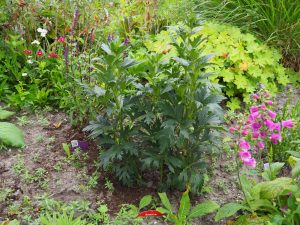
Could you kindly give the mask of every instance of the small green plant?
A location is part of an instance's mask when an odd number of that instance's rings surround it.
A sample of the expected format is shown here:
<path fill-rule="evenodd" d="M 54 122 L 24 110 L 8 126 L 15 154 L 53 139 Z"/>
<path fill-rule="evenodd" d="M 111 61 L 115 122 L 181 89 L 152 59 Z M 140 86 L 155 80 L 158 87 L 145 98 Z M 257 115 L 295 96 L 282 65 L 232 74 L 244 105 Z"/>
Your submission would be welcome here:
<path fill-rule="evenodd" d="M 30 122 L 28 116 L 22 116 L 20 117 L 16 117 L 17 119 L 17 125 L 21 126 L 25 126 L 29 124 Z"/>
<path fill-rule="evenodd" d="M 73 213 L 72 211 L 70 215 L 68 215 L 65 213 L 61 214 L 55 213 L 51 214 L 53 215 L 47 214 L 45 216 L 40 216 L 40 220 L 43 225 L 52 225 L 56 224 L 65 225 L 82 225 L 86 224 L 86 221 L 81 219 L 80 217 L 75 218 Z"/>
<path fill-rule="evenodd" d="M 68 158 L 72 157 L 71 156 L 71 151 L 69 145 L 65 143 L 62 144 L 62 145 L 65 152 Z"/>
<path fill-rule="evenodd" d="M 179 207 L 177 213 L 174 213 L 174 210 L 166 194 L 164 193 L 159 193 L 159 196 L 161 201 L 163 205 L 163 207 L 159 208 L 157 208 L 158 211 L 165 214 L 166 221 L 174 223 L 176 225 L 186 225 L 191 223 L 193 219 L 201 217 L 211 213 L 215 211 L 219 208 L 219 206 L 216 202 L 210 201 L 204 202 L 197 205 L 192 208 L 189 196 L 189 191 L 185 191 L 182 196 Z"/>
<path fill-rule="evenodd" d="M 17 159 L 14 165 L 13 166 L 12 170 L 13 168 L 13 170 L 16 174 L 20 174 L 24 172 L 26 170 L 25 165 L 24 159 L 21 155 L 17 155 Z"/>
<path fill-rule="evenodd" d="M 56 172 L 58 172 L 62 170 L 63 163 L 60 161 L 58 161 L 58 163 L 57 161 L 53 167 Z"/>
<path fill-rule="evenodd" d="M 104 183 L 105 188 L 110 192 L 111 195 L 114 191 L 114 187 L 112 182 L 107 178 L 105 180 L 105 185 Z"/>
<path fill-rule="evenodd" d="M 98 180 L 100 176 L 99 172 L 96 170 L 97 171 L 93 172 L 93 174 L 89 177 L 87 185 L 89 188 L 96 188 L 97 184 L 98 184 Z M 105 187 L 108 189 L 106 185 L 106 181 L 105 183 Z"/>
<path fill-rule="evenodd" d="M 41 134 L 39 134 L 35 137 L 35 141 L 38 143 L 43 143 L 45 141 L 45 137 Z"/>

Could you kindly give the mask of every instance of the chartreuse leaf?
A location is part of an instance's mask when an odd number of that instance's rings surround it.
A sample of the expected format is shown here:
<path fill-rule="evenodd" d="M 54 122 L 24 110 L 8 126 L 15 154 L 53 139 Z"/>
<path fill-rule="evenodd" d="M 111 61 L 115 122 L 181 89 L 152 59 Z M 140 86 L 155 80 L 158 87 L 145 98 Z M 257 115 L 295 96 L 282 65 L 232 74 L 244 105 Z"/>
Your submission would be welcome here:
<path fill-rule="evenodd" d="M 15 114 L 15 113 L 10 111 L 4 110 L 0 108 L 0 120 L 2 120 L 6 119 Z"/>
<path fill-rule="evenodd" d="M 293 177 L 295 177 L 299 175 L 300 173 L 300 163 L 298 160 L 298 163 L 297 161 L 292 169 L 291 173 Z"/>
<path fill-rule="evenodd" d="M 190 209 L 190 200 L 189 196 L 188 191 L 185 191 L 182 196 L 180 203 L 180 205 L 178 213 L 178 217 L 180 221 L 184 221 L 187 216 L 188 216 Z"/>
<path fill-rule="evenodd" d="M 253 190 L 252 188 L 252 193 L 255 193 L 256 197 L 264 199 L 272 199 L 280 195 L 284 190 L 289 188 L 293 183 L 293 179 L 288 177 L 281 177 L 271 181 L 262 182 L 254 186 Z"/>
<path fill-rule="evenodd" d="M 5 145 L 15 147 L 24 147 L 25 145 L 24 137 L 22 131 L 17 127 L 14 124 L 5 122 L 0 122 L 0 144 L 1 142 Z"/>
<path fill-rule="evenodd" d="M 215 211 L 220 207 L 216 202 L 212 201 L 209 201 L 199 204 L 192 209 L 191 212 L 188 217 L 190 219 L 204 216 Z"/>
<path fill-rule="evenodd" d="M 152 196 L 151 195 L 147 195 L 143 197 L 140 201 L 139 205 L 139 209 L 141 209 L 145 207 L 150 204 L 152 200 Z"/>
<path fill-rule="evenodd" d="M 171 212 L 172 212 L 172 207 L 170 202 L 166 194 L 167 193 L 160 193 L 158 194 L 161 200 L 161 201 L 165 208 Z"/>
<path fill-rule="evenodd" d="M 246 209 L 248 208 L 243 205 L 238 203 L 227 203 L 219 209 L 215 217 L 215 221 L 217 221 L 217 222 L 224 218 L 230 217 L 231 216 L 238 212 L 238 211 L 242 209 Z"/>

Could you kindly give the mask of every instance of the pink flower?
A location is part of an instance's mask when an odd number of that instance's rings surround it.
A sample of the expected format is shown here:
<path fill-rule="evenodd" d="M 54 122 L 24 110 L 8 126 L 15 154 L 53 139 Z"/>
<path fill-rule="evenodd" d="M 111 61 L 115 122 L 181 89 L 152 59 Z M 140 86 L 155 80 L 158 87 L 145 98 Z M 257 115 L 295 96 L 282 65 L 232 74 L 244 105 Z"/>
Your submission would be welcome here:
<path fill-rule="evenodd" d="M 263 104 L 260 106 L 261 110 L 265 110 L 266 109 L 266 105 L 264 104 Z"/>
<path fill-rule="evenodd" d="M 36 53 L 37 56 L 43 56 L 43 52 L 40 50 L 39 49 Z"/>
<path fill-rule="evenodd" d="M 256 160 L 253 158 L 247 158 L 243 160 L 242 160 L 244 164 L 244 165 L 249 166 L 255 168 L 256 166 Z"/>
<path fill-rule="evenodd" d="M 259 137 L 259 132 L 258 131 L 254 131 L 252 134 L 252 138 L 256 139 L 257 138 Z"/>
<path fill-rule="evenodd" d="M 251 148 L 249 143 L 245 140 L 244 139 L 240 139 L 239 145 L 241 149 L 245 151 L 250 150 L 250 148 Z"/>
<path fill-rule="evenodd" d="M 289 128 L 293 128 L 294 127 L 294 123 L 293 120 L 289 119 L 289 120 L 282 121 L 282 127 Z"/>
<path fill-rule="evenodd" d="M 259 112 L 253 112 L 255 113 L 251 113 L 249 116 L 249 120 L 253 121 L 254 120 L 259 116 Z"/>
<path fill-rule="evenodd" d="M 270 100 L 266 100 L 266 104 L 269 105 L 273 105 L 273 102 Z"/>
<path fill-rule="evenodd" d="M 253 94 L 252 97 L 254 99 L 259 99 L 259 96 L 257 94 Z"/>
<path fill-rule="evenodd" d="M 269 134 L 265 131 L 261 131 L 260 134 L 261 139 L 262 138 L 266 138 L 268 135 Z"/>
<path fill-rule="evenodd" d="M 258 141 L 257 143 L 257 147 L 262 150 L 262 148 L 263 150 L 265 146 L 263 142 L 262 141 Z"/>
<path fill-rule="evenodd" d="M 232 127 L 231 128 L 230 126 L 229 131 L 232 132 L 236 131 L 236 128 Z"/>
<path fill-rule="evenodd" d="M 270 119 L 266 119 L 264 122 L 265 124 L 269 129 L 270 130 L 272 131 L 274 126 L 274 122 Z"/>
<path fill-rule="evenodd" d="M 272 143 L 275 144 L 276 144 L 281 141 L 281 134 L 279 133 L 273 133 L 270 138 Z"/>
<path fill-rule="evenodd" d="M 244 130 L 240 133 L 244 136 L 247 136 L 249 132 L 247 131 L 249 130 Z"/>
<path fill-rule="evenodd" d="M 269 116 L 273 119 L 276 117 L 276 113 L 270 110 L 268 112 Z"/>
<path fill-rule="evenodd" d="M 258 122 L 254 122 L 253 124 L 252 122 L 252 127 L 253 131 L 259 130 L 262 125 L 260 125 L 262 124 Z"/>
<path fill-rule="evenodd" d="M 22 51 L 24 54 L 31 55 L 33 53 L 31 52 L 33 51 L 29 50 L 26 49 Z"/>
<path fill-rule="evenodd" d="M 249 125 L 245 125 L 244 128 L 245 129 L 249 129 L 251 127 Z"/>
<path fill-rule="evenodd" d="M 246 159 L 250 159 L 251 158 L 251 154 L 247 151 L 241 151 L 239 152 L 239 156 L 242 160 Z"/>
<path fill-rule="evenodd" d="M 258 112 L 259 108 L 260 107 L 255 106 L 251 106 L 250 109 L 250 113 L 253 113 Z"/>
<path fill-rule="evenodd" d="M 63 43 L 65 42 L 65 38 L 63 37 L 59 37 L 57 40 L 58 42 Z"/>
<path fill-rule="evenodd" d="M 54 58 L 58 58 L 58 54 L 54 53 L 49 53 L 48 56 Z"/>
<path fill-rule="evenodd" d="M 274 123 L 273 126 L 273 130 L 277 130 L 279 133 L 280 129 L 280 122 L 276 123 Z"/>

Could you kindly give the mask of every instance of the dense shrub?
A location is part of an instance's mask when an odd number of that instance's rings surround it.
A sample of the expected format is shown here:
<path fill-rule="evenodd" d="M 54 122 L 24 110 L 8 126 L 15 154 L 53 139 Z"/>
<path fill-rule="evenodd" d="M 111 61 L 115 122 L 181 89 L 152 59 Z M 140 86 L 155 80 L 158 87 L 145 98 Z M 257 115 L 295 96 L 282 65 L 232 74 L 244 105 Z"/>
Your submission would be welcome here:
<path fill-rule="evenodd" d="M 107 45 L 102 43 L 102 49 L 105 53 L 99 62 L 94 64 L 97 84 L 93 89 L 87 88 L 88 92 L 96 94 L 104 107 L 103 113 L 84 130 L 92 132 L 91 136 L 98 139 L 103 151 L 100 157 L 100 165 L 114 172 L 124 184 L 131 185 L 143 178 L 143 172 L 150 171 L 159 173 L 160 181 L 164 187 L 176 187 L 183 190 L 187 184 L 195 192 L 200 191 L 203 183 L 203 175 L 206 169 L 205 157 L 211 152 L 218 140 L 217 136 L 222 118 L 222 110 L 219 104 L 224 98 L 217 94 L 220 90 L 218 85 L 211 84 L 207 78 L 210 74 L 202 72 L 208 65 L 209 55 L 202 55 L 198 48 L 203 37 L 191 38 L 191 31 L 181 29 L 178 33 L 178 41 L 174 39 L 171 44 L 178 51 L 178 56 L 164 62 L 162 61 L 163 54 L 148 54 L 143 65 L 148 65 L 148 67 L 139 66 L 132 70 L 128 69 L 138 63 L 124 56 L 125 45 L 116 40 Z"/>

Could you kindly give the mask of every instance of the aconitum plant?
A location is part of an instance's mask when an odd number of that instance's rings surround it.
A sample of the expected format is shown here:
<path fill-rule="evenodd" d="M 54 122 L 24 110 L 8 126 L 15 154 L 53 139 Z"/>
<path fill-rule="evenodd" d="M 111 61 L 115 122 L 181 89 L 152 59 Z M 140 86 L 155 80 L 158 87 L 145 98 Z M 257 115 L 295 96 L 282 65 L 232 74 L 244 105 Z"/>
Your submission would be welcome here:
<path fill-rule="evenodd" d="M 275 145 L 282 141 L 282 137 L 281 133 L 283 129 L 287 128 L 289 129 L 294 127 L 294 123 L 291 119 L 280 121 L 276 120 L 276 113 L 272 110 L 273 102 L 270 98 L 269 91 L 262 90 L 252 95 L 253 105 L 250 107 L 249 114 L 242 118 L 242 123 L 238 125 L 230 127 L 229 130 L 233 133 L 238 134 L 239 138 L 237 145 L 238 149 L 238 154 L 244 165 L 256 168 L 256 159 L 252 157 L 252 153 L 264 150 L 268 146 Z"/>

